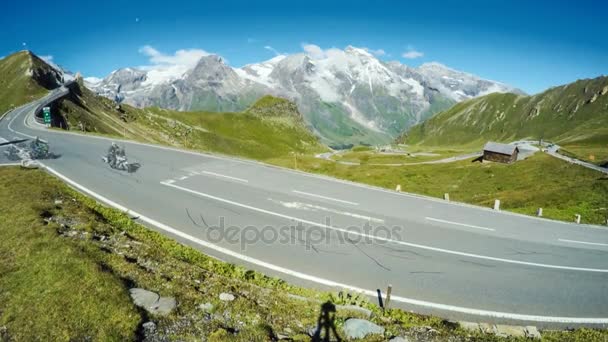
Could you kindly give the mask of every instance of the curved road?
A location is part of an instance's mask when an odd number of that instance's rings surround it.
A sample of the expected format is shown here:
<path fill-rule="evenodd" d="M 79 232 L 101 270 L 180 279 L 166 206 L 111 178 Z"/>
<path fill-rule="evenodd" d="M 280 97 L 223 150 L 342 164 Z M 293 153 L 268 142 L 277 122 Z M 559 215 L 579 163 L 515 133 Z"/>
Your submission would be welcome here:
<path fill-rule="evenodd" d="M 101 201 L 132 213 L 141 223 L 216 257 L 283 278 L 294 283 L 326 289 L 342 287 L 374 296 L 377 290 L 393 284 L 392 304 L 405 309 L 454 319 L 549 326 L 606 326 L 608 322 L 608 230 L 597 226 L 577 225 L 530 217 L 401 193 L 265 165 L 255 162 L 124 141 L 128 158 L 141 162 L 142 168 L 131 175 L 111 169 L 100 160 L 110 144 L 110 139 L 47 130 L 35 123 L 31 114 L 45 99 L 14 109 L 0 123 L 0 136 L 6 139 L 38 136 L 50 142 L 51 150 L 62 157 L 44 161 L 48 171 Z"/>

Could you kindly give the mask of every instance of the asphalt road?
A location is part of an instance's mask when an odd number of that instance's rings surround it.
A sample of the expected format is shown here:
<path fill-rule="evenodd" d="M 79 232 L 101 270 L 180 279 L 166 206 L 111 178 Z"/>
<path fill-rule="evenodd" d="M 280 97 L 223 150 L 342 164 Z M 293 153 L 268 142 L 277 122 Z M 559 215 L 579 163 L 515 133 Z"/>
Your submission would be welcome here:
<path fill-rule="evenodd" d="M 143 167 L 131 174 L 111 169 L 100 160 L 110 145 L 111 139 L 45 130 L 31 119 L 31 112 L 41 103 L 33 103 L 15 110 L 0 122 L 0 136 L 7 139 L 39 136 L 50 143 L 51 151 L 62 156 L 58 159 L 42 161 L 48 170 L 89 195 L 124 210 L 128 208 L 140 222 L 218 258 L 280 277 L 297 284 L 325 289 L 342 287 L 372 295 L 389 284 L 393 286 L 392 304 L 408 310 L 456 319 L 520 324 L 531 323 L 540 326 L 606 326 L 608 322 L 608 230 L 597 226 L 578 225 L 535 218 L 375 188 L 241 160 L 122 141 L 130 160 L 140 162 Z"/>

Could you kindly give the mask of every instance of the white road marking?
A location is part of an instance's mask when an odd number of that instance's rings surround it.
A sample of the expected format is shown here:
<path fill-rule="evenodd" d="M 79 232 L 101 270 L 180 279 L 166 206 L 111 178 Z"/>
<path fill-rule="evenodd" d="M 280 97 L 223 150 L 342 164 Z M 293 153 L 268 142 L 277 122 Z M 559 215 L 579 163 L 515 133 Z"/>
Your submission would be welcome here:
<path fill-rule="evenodd" d="M 205 174 L 229 179 L 241 182 L 248 183 L 249 181 L 245 179 L 229 176 L 216 173 L 208 171 L 200 171 Z"/>
<path fill-rule="evenodd" d="M 169 184 L 161 182 L 161 184 L 200 196 L 247 209 L 290 220 L 297 221 L 317 227 L 325 227 L 333 230 L 387 242 L 403 245 L 410 247 L 416 248 L 454 255 L 506 263 L 562 270 L 579 271 L 589 272 L 608 273 L 608 269 L 585 268 L 569 266 L 564 266 L 538 263 L 515 260 L 495 257 L 487 256 L 464 252 L 456 251 L 435 247 L 417 244 L 399 240 L 395 240 L 378 236 L 358 232 L 340 228 L 290 216 L 255 207 L 215 196 L 179 186 L 174 184 Z"/>
<path fill-rule="evenodd" d="M 601 243 L 589 242 L 573 240 L 563 239 L 560 238 L 559 241 L 564 242 L 574 243 L 590 245 L 600 246 L 604 246 L 608 247 L 608 243 Z"/>
<path fill-rule="evenodd" d="M 449 224 L 466 227 L 471 228 L 484 230 L 491 231 L 495 231 L 495 229 L 491 228 L 484 227 L 455 222 L 439 219 L 429 217 L 425 217 L 426 220 Z"/>
<path fill-rule="evenodd" d="M 280 204 L 285 207 L 293 209 L 314 210 L 319 210 L 341 215 L 348 216 L 355 218 L 378 223 L 384 223 L 385 221 L 381 219 L 359 214 L 342 211 L 311 204 L 298 202 L 286 202 L 269 198 L 269 200 Z"/>
<path fill-rule="evenodd" d="M 172 184 L 176 181 L 172 179 L 167 180 L 163 181 L 168 184 Z"/>
<path fill-rule="evenodd" d="M 330 287 L 340 288 L 370 296 L 377 296 L 377 291 L 362 288 L 295 271 L 238 253 L 223 247 L 213 244 L 190 235 L 131 210 L 75 182 L 51 168 L 45 167 L 48 171 L 77 189 L 110 206 L 124 212 L 129 212 L 143 221 L 169 233 L 197 244 L 248 263 L 290 276 Z M 569 317 L 551 316 L 531 315 L 501 312 L 469 308 L 431 302 L 393 295 L 392 300 L 399 302 L 428 308 L 484 317 L 508 319 L 522 321 L 528 321 L 552 323 L 577 324 L 608 324 L 608 318 Z"/>
<path fill-rule="evenodd" d="M 320 195 L 310 193 L 296 190 L 292 190 L 292 192 L 300 194 L 309 196 L 338 202 L 353 205 L 360 205 L 357 203 L 348 201 L 334 198 Z"/>
<path fill-rule="evenodd" d="M 184 180 L 188 178 L 188 176 L 183 176 L 178 179 L 180 180 Z"/>

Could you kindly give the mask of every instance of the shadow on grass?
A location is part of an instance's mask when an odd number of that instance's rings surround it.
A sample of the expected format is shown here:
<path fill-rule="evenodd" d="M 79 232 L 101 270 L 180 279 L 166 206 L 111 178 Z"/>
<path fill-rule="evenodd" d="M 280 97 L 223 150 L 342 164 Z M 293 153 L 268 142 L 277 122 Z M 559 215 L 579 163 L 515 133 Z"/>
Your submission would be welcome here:
<path fill-rule="evenodd" d="M 328 301 L 322 304 L 317 326 L 315 333 L 312 337 L 312 341 L 319 342 L 342 341 L 337 331 L 335 324 L 335 318 L 336 308 L 334 304 Z M 332 340 L 332 332 L 334 337 Z"/>

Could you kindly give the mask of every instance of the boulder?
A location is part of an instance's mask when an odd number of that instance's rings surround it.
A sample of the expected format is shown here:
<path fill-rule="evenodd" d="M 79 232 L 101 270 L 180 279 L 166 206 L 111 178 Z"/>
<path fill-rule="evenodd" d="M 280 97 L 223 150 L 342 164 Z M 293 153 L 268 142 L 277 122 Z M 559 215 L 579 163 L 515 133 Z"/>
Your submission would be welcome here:
<path fill-rule="evenodd" d="M 223 301 L 233 301 L 235 298 L 236 297 L 232 294 L 228 293 L 222 293 L 219 295 L 219 299 Z"/>
<path fill-rule="evenodd" d="M 168 314 L 175 308 L 177 304 L 175 299 L 171 297 L 160 297 L 157 293 L 143 289 L 139 288 L 133 288 L 129 290 L 134 304 L 144 309 L 150 313 L 163 316 Z"/>
<path fill-rule="evenodd" d="M 390 339 L 389 342 L 409 342 L 410 340 L 406 337 L 397 336 Z"/>
<path fill-rule="evenodd" d="M 541 335 L 537 328 L 534 326 L 526 326 L 524 331 L 526 336 L 526 337 L 534 339 L 541 339 Z"/>
<path fill-rule="evenodd" d="M 360 339 L 372 334 L 384 334 L 385 329 L 369 321 L 362 319 L 352 318 L 347 320 L 344 324 L 343 329 L 346 337 L 350 339 Z"/>

